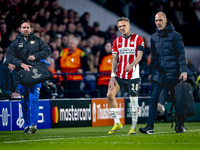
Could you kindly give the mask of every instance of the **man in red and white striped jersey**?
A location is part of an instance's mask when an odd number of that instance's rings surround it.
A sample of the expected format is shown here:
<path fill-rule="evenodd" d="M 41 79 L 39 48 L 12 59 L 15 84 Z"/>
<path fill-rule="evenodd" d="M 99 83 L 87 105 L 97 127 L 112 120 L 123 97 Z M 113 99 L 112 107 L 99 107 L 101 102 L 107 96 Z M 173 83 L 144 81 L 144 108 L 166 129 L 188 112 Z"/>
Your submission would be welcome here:
<path fill-rule="evenodd" d="M 138 107 L 139 85 L 138 86 L 140 77 L 139 72 L 139 64 L 138 64 L 142 58 L 144 45 L 144 42 L 142 37 L 130 31 L 130 22 L 128 18 L 123 17 L 118 19 L 117 23 L 119 31 L 123 34 L 119 37 L 115 39 L 113 43 L 112 54 L 112 67 L 111 78 L 108 87 L 108 91 L 107 95 L 109 103 L 110 108 L 110 112 L 114 121 L 114 125 L 112 129 L 107 133 L 110 134 L 114 134 L 115 132 L 123 127 L 119 119 L 118 108 L 117 103 L 115 97 L 119 90 L 124 87 L 126 92 L 128 92 L 130 97 L 130 101 L 132 105 L 132 125 L 130 130 L 128 134 L 135 134 L 136 132 L 136 127 L 138 116 L 139 107 Z"/>

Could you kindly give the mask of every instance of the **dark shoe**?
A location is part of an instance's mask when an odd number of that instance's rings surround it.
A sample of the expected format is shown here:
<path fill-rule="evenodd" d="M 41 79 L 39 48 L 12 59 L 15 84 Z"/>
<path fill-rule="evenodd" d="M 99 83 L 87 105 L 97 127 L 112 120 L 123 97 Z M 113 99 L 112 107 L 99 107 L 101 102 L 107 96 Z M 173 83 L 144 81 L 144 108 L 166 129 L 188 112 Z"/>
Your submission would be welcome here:
<path fill-rule="evenodd" d="M 27 127 L 26 127 L 23 133 L 24 134 L 30 134 L 31 132 L 31 130 L 29 126 Z"/>
<path fill-rule="evenodd" d="M 142 133 L 149 134 L 153 134 L 153 127 L 149 126 L 144 127 L 146 128 L 139 128 L 139 131 Z"/>
<path fill-rule="evenodd" d="M 33 124 L 33 126 L 32 124 L 30 129 L 32 134 L 36 134 L 35 133 L 37 129 L 37 126 Z"/>
<path fill-rule="evenodd" d="M 186 131 L 186 127 L 183 125 L 177 126 L 176 124 L 175 129 L 176 133 L 184 133 Z"/>

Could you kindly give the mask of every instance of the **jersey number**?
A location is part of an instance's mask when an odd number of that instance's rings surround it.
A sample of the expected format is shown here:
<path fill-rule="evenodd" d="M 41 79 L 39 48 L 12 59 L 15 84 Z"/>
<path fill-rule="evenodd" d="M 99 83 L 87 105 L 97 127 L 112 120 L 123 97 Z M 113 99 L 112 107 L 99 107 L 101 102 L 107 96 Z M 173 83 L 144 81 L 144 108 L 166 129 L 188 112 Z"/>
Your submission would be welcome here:
<path fill-rule="evenodd" d="M 138 91 L 138 85 L 137 83 L 135 87 L 135 84 L 132 84 L 132 88 L 131 89 L 133 92 Z"/>

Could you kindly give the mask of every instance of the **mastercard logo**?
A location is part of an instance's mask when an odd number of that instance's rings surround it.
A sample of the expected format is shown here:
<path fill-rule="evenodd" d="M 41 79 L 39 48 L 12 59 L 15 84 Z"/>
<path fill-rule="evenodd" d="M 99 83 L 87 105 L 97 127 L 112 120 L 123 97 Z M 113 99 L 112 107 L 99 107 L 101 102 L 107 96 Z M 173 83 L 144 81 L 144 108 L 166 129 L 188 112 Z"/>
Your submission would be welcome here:
<path fill-rule="evenodd" d="M 58 123 L 59 114 L 58 111 L 58 107 L 56 106 L 52 108 L 52 117 L 53 123 Z"/>

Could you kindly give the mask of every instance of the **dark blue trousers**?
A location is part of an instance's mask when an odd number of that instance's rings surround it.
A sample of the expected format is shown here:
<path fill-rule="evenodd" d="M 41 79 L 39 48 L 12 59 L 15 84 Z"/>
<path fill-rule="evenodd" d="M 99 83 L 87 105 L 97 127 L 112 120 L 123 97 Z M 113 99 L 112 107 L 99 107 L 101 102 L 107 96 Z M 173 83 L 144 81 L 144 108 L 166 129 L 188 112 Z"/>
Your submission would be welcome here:
<path fill-rule="evenodd" d="M 156 119 L 157 115 L 157 105 L 159 100 L 160 94 L 163 89 L 165 85 L 164 83 L 160 83 L 153 81 L 151 87 L 151 99 L 149 109 L 149 115 L 148 122 L 148 126 L 150 126 L 154 127 L 154 123 Z M 174 86 L 175 88 L 176 84 L 168 84 L 169 86 L 169 88 L 172 100 L 173 102 L 175 99 L 175 91 Z"/>

